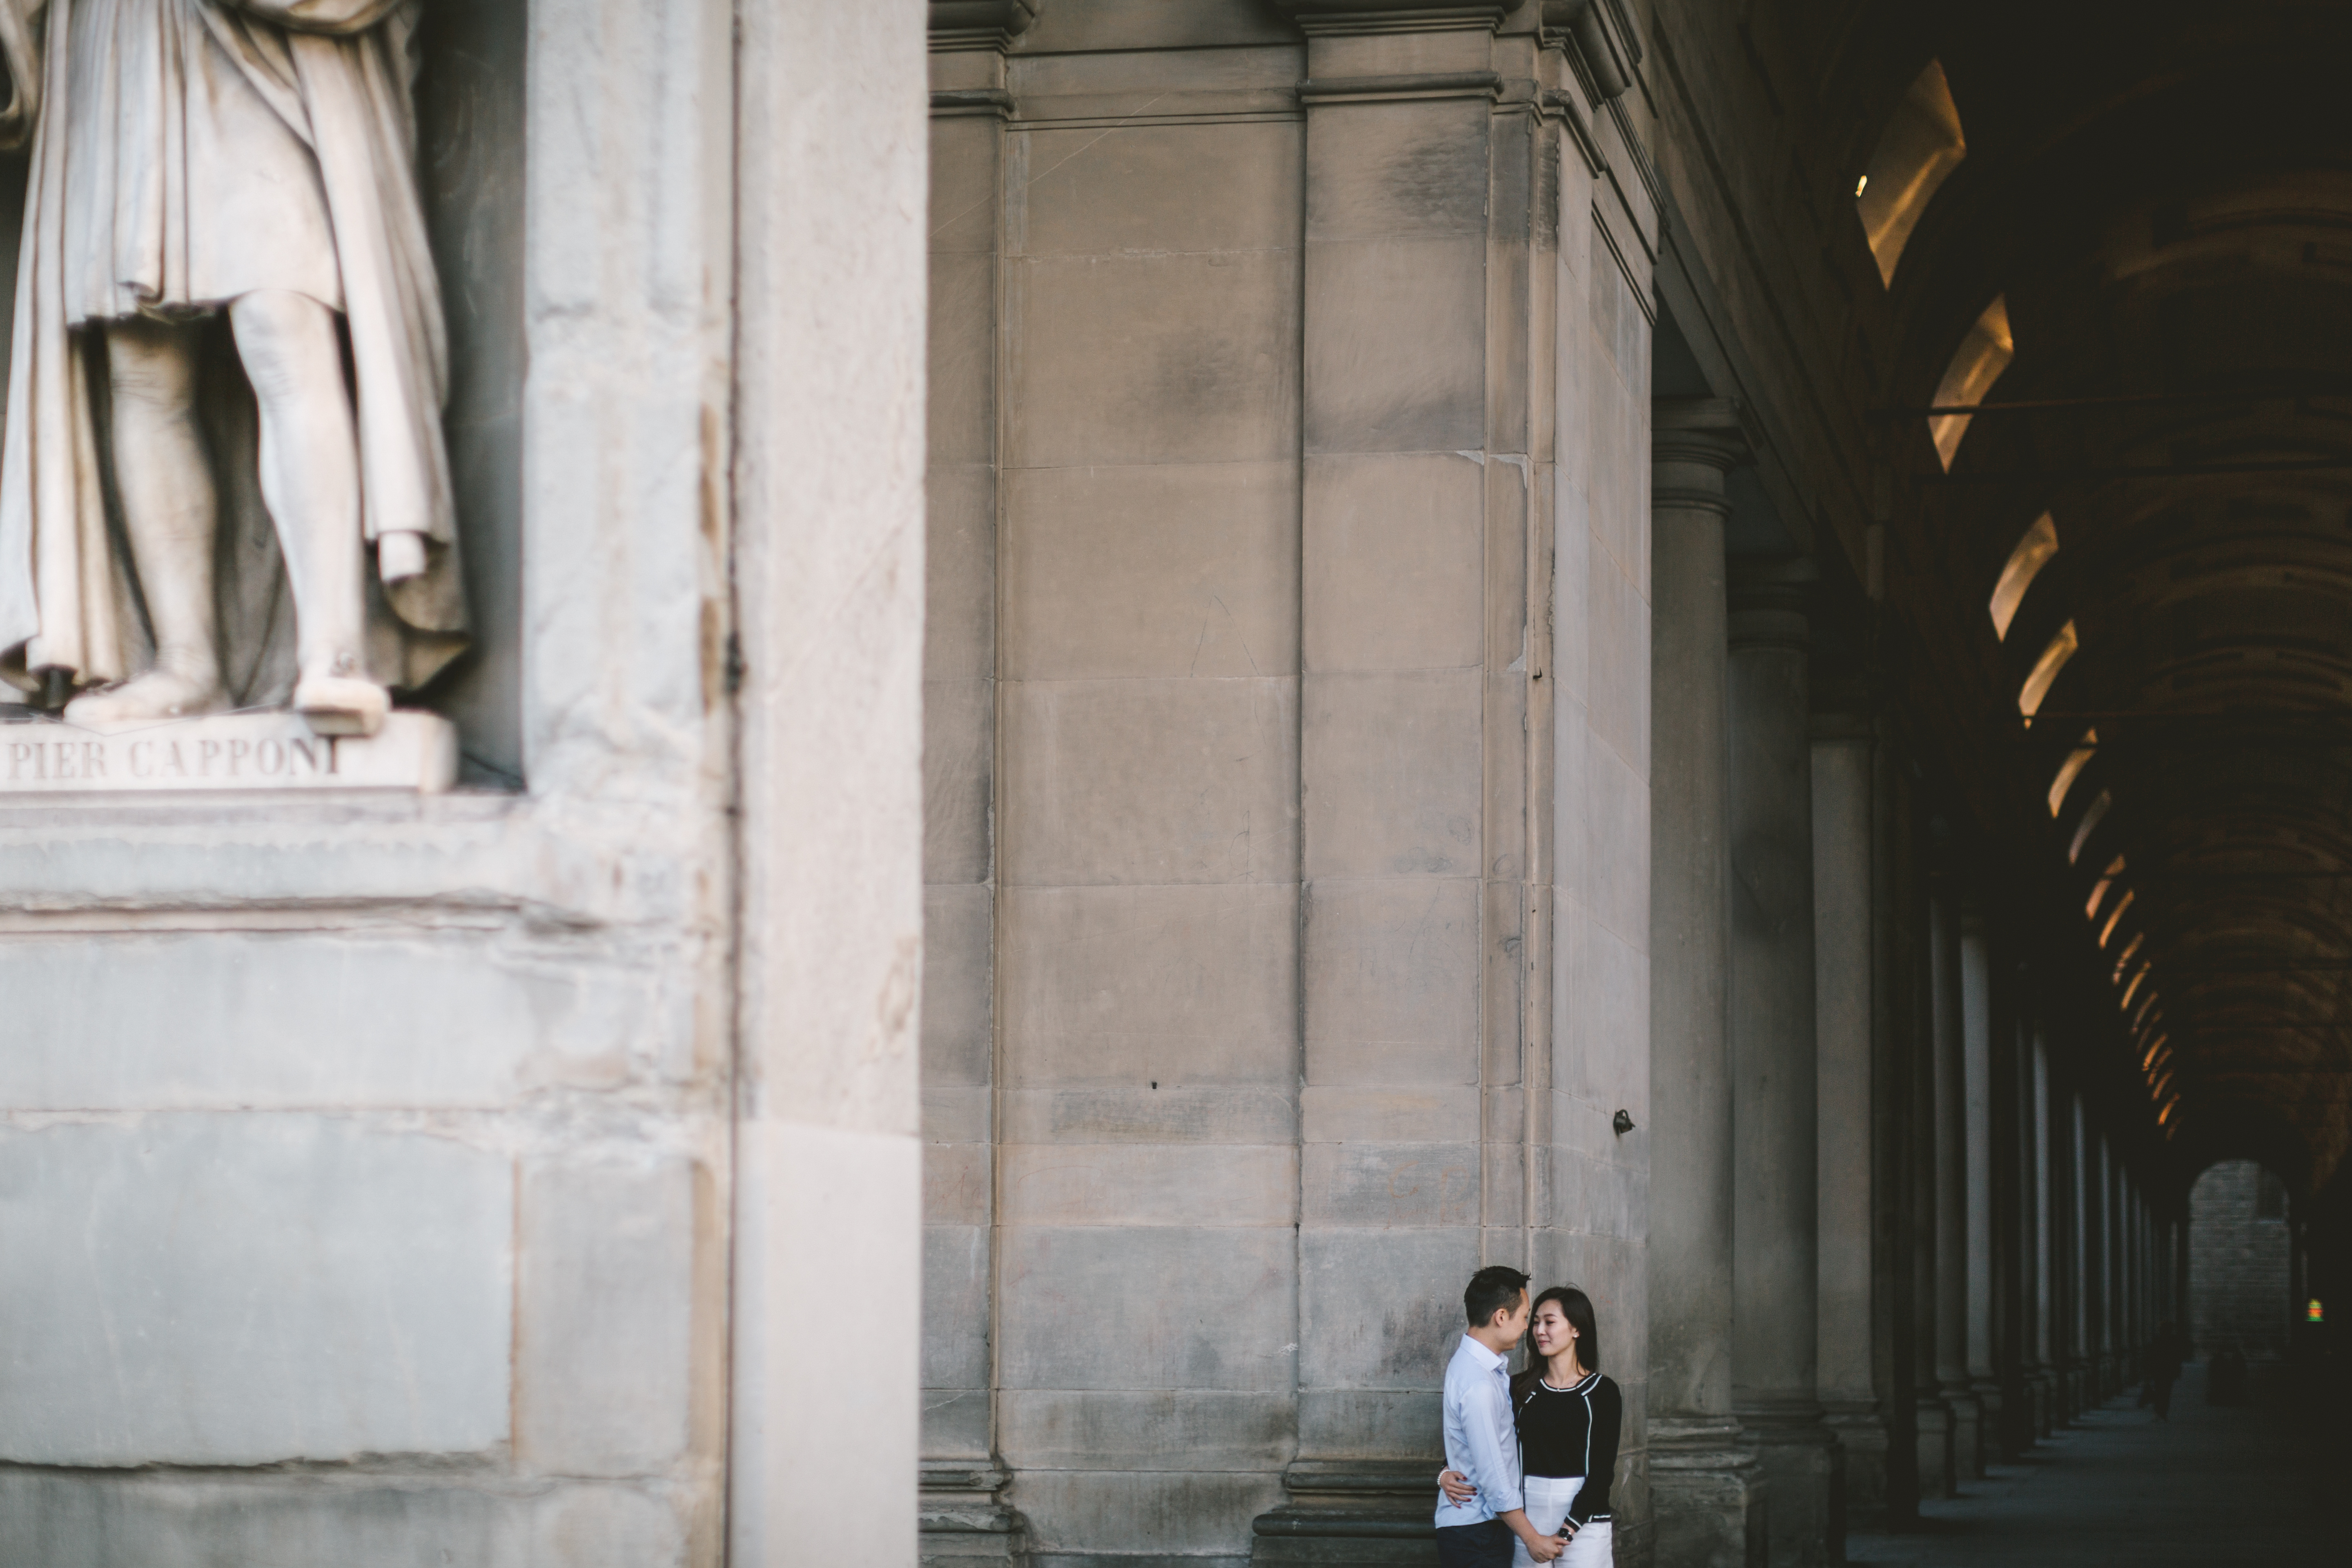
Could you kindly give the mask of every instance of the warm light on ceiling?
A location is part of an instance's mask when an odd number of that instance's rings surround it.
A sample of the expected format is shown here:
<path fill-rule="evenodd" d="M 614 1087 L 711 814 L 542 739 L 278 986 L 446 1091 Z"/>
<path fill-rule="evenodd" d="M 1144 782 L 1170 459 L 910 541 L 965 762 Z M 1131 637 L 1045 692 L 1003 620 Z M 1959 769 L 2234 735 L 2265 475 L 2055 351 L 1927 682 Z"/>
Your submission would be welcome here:
<path fill-rule="evenodd" d="M 2136 896 L 2136 889 L 2126 889 L 2113 910 L 2099 934 L 2098 942 L 2103 949 L 2106 946 L 2123 915 L 2132 903 Z M 2126 959 L 2131 955 L 2127 951 L 2123 956 Z M 2116 969 L 2119 976 L 2121 968 L 2119 963 Z M 2136 950 L 2137 940 L 2134 944 Z"/>
<path fill-rule="evenodd" d="M 2112 805 L 2111 792 L 2103 790 L 2086 810 L 2071 842 L 2067 857 L 2070 865 L 2078 861 L 2086 842 Z M 2121 869 L 2121 860 L 2119 857 L 2116 866 L 2105 874 L 2111 879 Z"/>
<path fill-rule="evenodd" d="M 2075 624 L 2070 619 L 2052 639 L 2038 658 L 2021 690 L 2018 700 L 2019 710 L 2029 721 L 2035 715 L 2059 674 L 2078 649 L 2078 639 Z"/>
<path fill-rule="evenodd" d="M 2095 754 L 2097 738 L 2095 728 L 2085 731 L 2082 740 L 2063 763 L 2049 791 L 2048 801 L 2051 816 L 2054 818 L 2060 815 L 2066 795 L 2083 770 Z"/>
<path fill-rule="evenodd" d="M 2021 600 L 2036 576 L 2060 547 L 2053 517 L 2045 512 L 2029 528 L 2012 552 L 1999 578 L 1988 605 L 1999 639 L 2004 640 Z"/>
<path fill-rule="evenodd" d="M 2119 1010 L 2129 1011 L 2135 995 L 2148 975 L 2151 964 L 2145 963 L 2134 975 L 2125 990 L 2119 1005 Z"/>
<path fill-rule="evenodd" d="M 1957 351 L 1933 396 L 1936 407 L 1967 406 L 1981 403 L 2014 356 L 2014 344 L 2003 298 L 1996 298 L 1977 321 Z M 1973 418 L 1969 413 L 1928 416 L 1930 437 L 1944 468 L 1949 470 Z"/>

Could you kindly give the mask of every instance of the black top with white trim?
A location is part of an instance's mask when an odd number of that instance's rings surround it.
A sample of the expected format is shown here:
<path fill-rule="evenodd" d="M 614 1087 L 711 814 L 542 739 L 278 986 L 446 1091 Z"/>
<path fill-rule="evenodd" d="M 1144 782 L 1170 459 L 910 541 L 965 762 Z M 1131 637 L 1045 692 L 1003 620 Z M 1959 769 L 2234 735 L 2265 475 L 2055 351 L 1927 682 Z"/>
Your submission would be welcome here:
<path fill-rule="evenodd" d="M 1516 1399 L 1515 1417 L 1527 1477 L 1585 1478 L 1569 1510 L 1569 1521 L 1578 1527 L 1594 1519 L 1609 1520 L 1611 1485 L 1619 1448 L 1622 1418 L 1622 1395 L 1613 1381 L 1595 1371 L 1568 1388 L 1556 1388 L 1538 1376 L 1528 1380 Z"/>

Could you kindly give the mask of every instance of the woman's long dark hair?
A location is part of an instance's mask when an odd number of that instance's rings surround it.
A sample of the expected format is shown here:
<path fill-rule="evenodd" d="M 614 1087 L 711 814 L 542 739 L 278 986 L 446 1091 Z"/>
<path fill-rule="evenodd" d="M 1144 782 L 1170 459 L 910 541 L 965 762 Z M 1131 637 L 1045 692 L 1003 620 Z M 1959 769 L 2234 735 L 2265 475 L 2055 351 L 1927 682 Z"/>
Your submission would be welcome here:
<path fill-rule="evenodd" d="M 1601 1364 L 1595 1315 L 1588 1295 L 1573 1286 L 1555 1286 L 1539 1293 L 1531 1306 L 1527 1367 L 1511 1381 L 1515 1403 L 1524 1397 L 1548 1369 L 1548 1360 L 1535 1348 L 1532 1336 L 1533 1318 L 1546 1301 L 1556 1301 L 1578 1336 L 1574 1342 L 1577 1360 L 1587 1373 L 1597 1372 Z"/>

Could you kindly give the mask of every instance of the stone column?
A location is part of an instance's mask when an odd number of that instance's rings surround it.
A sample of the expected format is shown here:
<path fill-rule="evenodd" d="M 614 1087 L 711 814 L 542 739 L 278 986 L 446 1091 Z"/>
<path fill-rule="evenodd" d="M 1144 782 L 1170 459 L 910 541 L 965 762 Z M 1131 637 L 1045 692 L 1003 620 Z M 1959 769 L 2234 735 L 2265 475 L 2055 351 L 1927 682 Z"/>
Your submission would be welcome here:
<path fill-rule="evenodd" d="M 1872 1525 L 1916 1518 L 1918 1496 L 1912 1339 L 1915 1317 L 1910 1166 L 1913 1158 L 1914 999 L 1917 930 L 1912 800 L 1906 765 L 1892 725 L 1882 719 L 1873 759 L 1872 963 L 1874 1229 L 1873 1378 L 1886 1437 L 1881 1510 Z M 1870 1518 L 1856 1502 L 1849 1517 Z M 1849 1475 L 1850 1501 L 1857 1484 Z"/>
<path fill-rule="evenodd" d="M 2069 1130 L 2070 1173 L 2068 1210 L 2070 1218 L 2069 1279 L 2071 1342 L 2069 1416 L 2077 1415 L 2094 1402 L 2096 1347 L 2093 1333 L 2092 1230 L 2094 1215 L 2091 1194 L 2092 1168 L 2087 1123 L 2080 1090 L 2070 1094 L 2071 1112 Z"/>
<path fill-rule="evenodd" d="M 2032 1352 L 2028 1373 L 2033 1390 L 2035 1435 L 2046 1437 L 2053 1430 L 2056 1349 L 2053 1308 L 2053 1193 L 2047 1041 L 2041 1025 L 2032 1028 L 2025 1108 L 2027 1171 L 2025 1208 L 2032 1222 L 2029 1238 L 2032 1283 L 2026 1310 L 2032 1326 Z"/>
<path fill-rule="evenodd" d="M 1507 1263 L 1591 1292 L 1628 1410 L 1619 1534 L 1645 1540 L 1646 1280 L 1636 1209 L 1605 1225 L 1595 1191 L 1640 1193 L 1650 1140 L 1666 1135 L 1647 1108 L 1647 778 L 1645 422 L 1648 274 L 1588 276 L 1588 254 L 1644 254 L 1655 233 L 1591 234 L 1594 201 L 1559 161 L 1562 105 L 1598 122 L 1559 50 L 1489 5 L 1373 6 L 1358 0 L 1279 0 L 1304 35 L 1299 559 L 1302 1086 L 1299 1102 L 1297 1448 L 1283 1478 L 1289 1500 L 1254 1521 L 1255 1563 L 1329 1562 L 1369 1540 L 1427 1538 L 1430 1417 L 1459 1321 L 1461 1282 L 1481 1263 Z M 1563 1005 L 1578 1043 L 1554 1075 L 1554 974 L 1572 963 Z M 1582 495 L 1555 505 L 1557 442 L 1574 436 Z M 1603 308 L 1624 330 L 1598 346 L 1585 323 Z M 1577 419 L 1562 418 L 1557 378 L 1573 378 Z M 1623 1106 L 1640 1130 L 1621 1139 L 1609 1129 Z M 1554 247 L 1573 233 L 1574 274 Z M 1553 844 L 1575 860 L 1555 879 Z"/>
<path fill-rule="evenodd" d="M 1994 1345 L 1997 1263 L 1994 1202 L 1993 1055 L 1990 951 L 1983 916 L 1973 910 L 1961 916 L 1960 960 L 1964 1097 L 1966 1233 L 1967 1258 L 1965 1362 L 1969 1394 L 1978 1410 L 1975 1447 L 1960 1453 L 1964 1475 L 1979 1479 L 1998 1447 L 2001 1408 Z"/>
<path fill-rule="evenodd" d="M 2091 1220 L 2091 1334 L 2098 1346 L 2098 1399 L 2110 1399 L 2120 1382 L 2116 1378 L 2116 1354 L 2123 1351 L 2115 1332 L 2115 1153 L 2107 1145 L 2106 1133 L 2099 1133 L 2091 1148 L 2091 1175 L 2095 1210 Z"/>
<path fill-rule="evenodd" d="M 639 400 L 660 394 L 629 345 L 667 340 L 703 311 L 723 323 L 727 289 L 704 307 L 693 289 L 722 273 L 682 246 L 697 230 L 734 234 L 732 418 L 707 413 L 656 465 L 679 489 L 635 492 L 654 514 L 719 527 L 724 481 L 687 457 L 732 447 L 734 561 L 705 603 L 739 605 L 740 666 L 706 644 L 699 677 L 714 693 L 736 687 L 737 984 L 731 1250 L 709 1265 L 730 1288 L 729 1360 L 697 1394 L 691 1419 L 731 1428 L 725 1500 L 705 1504 L 676 1480 L 602 1490 L 585 1508 L 541 1495 L 567 1525 L 536 1551 L 546 1558 L 650 1563 L 677 1549 L 651 1544 L 691 1531 L 698 1559 L 747 1564 L 916 1561 L 923 1215 L 919 1052 L 923 914 L 924 415 L 925 190 L 921 13 L 891 6 L 640 7 L 642 31 L 608 11 L 533 5 L 534 35 L 613 53 L 593 79 L 556 79 L 542 122 L 579 147 L 667 146 L 723 120 L 730 81 L 736 93 L 732 202 L 698 207 L 730 162 L 725 146 L 642 187 L 612 184 L 630 163 L 599 162 L 587 184 L 614 205 L 533 199 L 531 218 L 580 243 L 562 257 L 572 295 L 533 278 L 534 308 L 566 327 L 532 343 L 533 380 L 583 416 L 602 376 L 625 379 Z M 607 455 L 651 418 L 605 405 L 572 443 L 551 438 L 533 413 L 533 470 L 562 471 L 585 507 L 533 506 L 561 520 L 561 543 L 531 559 L 607 556 L 654 584 L 679 544 L 596 531 L 608 490 L 632 471 Z M 609 1355 L 571 1354 L 565 1387 L 618 1376 L 631 1391 L 629 1443 L 651 1442 L 672 1417 L 644 1399 L 666 1334 L 710 1336 L 716 1319 L 613 1313 L 612 1284 L 637 1278 L 633 1254 L 599 1247 L 570 1310 L 613 1324 Z M 593 798 L 608 810 L 630 801 L 633 836 L 658 838 L 665 804 L 600 754 Z M 583 747 L 624 735 L 683 739 L 676 721 L 614 709 L 593 743 L 569 700 L 547 710 Z M 618 342 L 597 332 L 639 257 L 661 258 L 645 317 Z M 586 682 L 604 675 L 598 640 L 534 644 L 535 661 Z M 675 1232 L 671 1213 L 611 1207 L 581 1223 L 607 1237 Z M 628 611 L 643 627 L 676 625 L 692 604 L 676 591 Z M 712 19 L 698 81 L 667 49 Z M 627 1125 L 646 1105 L 614 1115 L 567 1090 L 580 1125 Z M 569 1476 L 629 1475 L 602 1455 L 575 1447 Z M 377 1511 L 383 1554 L 421 1504 Z M 674 100 L 615 98 L 615 84 L 657 83 Z M 634 678 L 654 690 L 694 687 L 656 666 Z M 715 348 L 693 359 L 695 375 L 727 375 Z M 618 589 L 581 588 L 584 601 L 628 606 Z M 635 837 L 610 863 L 617 874 L 640 849 Z M 718 997 L 697 995 L 718 1035 Z"/>
<path fill-rule="evenodd" d="M 1913 978 L 1907 1020 L 1911 1063 L 1909 1194 L 1913 1310 L 1911 1341 L 1914 1429 L 1918 1495 L 1922 1500 L 1949 1497 L 1956 1487 L 1951 1411 L 1943 1400 L 1937 1369 L 1940 1282 L 1939 1200 L 1940 1138 L 1937 1037 L 1936 936 L 1937 925 L 1933 899 L 1921 895 L 1911 898 L 1906 906 L 1916 923 L 1906 963 Z M 1916 860 L 1924 860 L 1927 846 L 1915 835 Z"/>
<path fill-rule="evenodd" d="M 1842 1556 L 1843 1526 L 1834 1510 L 1838 1450 L 1817 1398 L 1818 1113 L 1811 745 L 1807 737 L 1810 563 L 1800 562 L 1735 575 L 1731 595 L 1729 673 L 1731 919 L 1730 1035 L 1735 1121 L 1733 1406 L 1758 1446 L 1770 1493 L 1771 1562 L 1777 1565 L 1834 1563 Z"/>
<path fill-rule="evenodd" d="M 1853 1513 L 1880 1514 L 1886 1507 L 1887 1429 L 1875 1384 L 1877 1331 L 1874 1219 L 1879 1205 L 1873 1150 L 1880 1096 L 1874 1043 L 1880 987 L 1874 937 L 1878 848 L 1874 828 L 1875 727 L 1867 716 L 1823 713 L 1813 718 L 1811 766 L 1818 1083 L 1819 1289 L 1817 1377 L 1820 1404 L 1846 1458 L 1846 1506 Z"/>
<path fill-rule="evenodd" d="M 994 1190 L 995 774 L 997 683 L 998 393 L 1005 124 L 1011 110 L 1004 47 L 1031 20 L 1030 0 L 942 5 L 931 5 L 927 517 L 924 681 L 925 854 L 922 1039 L 925 1163 L 922 1460 L 919 1474 L 922 1552 L 984 1562 L 1011 1559 L 1015 1519 L 997 1500 L 1009 1477 L 998 1461 L 992 1373 Z"/>
<path fill-rule="evenodd" d="M 1727 614 L 1723 546 L 1726 473 L 1745 454 L 1727 405 L 1662 402 L 1654 407 L 1652 691 L 1673 694 L 1652 710 L 1650 915 L 1653 1165 L 1649 1188 L 1650 1427 L 1652 1491 L 1660 1568 L 1718 1568 L 1765 1562 L 1764 1486 L 1732 1411 L 1734 1121 L 1727 1005 L 1729 939 Z"/>
<path fill-rule="evenodd" d="M 1938 1391 L 1951 1415 L 1954 1482 L 1979 1474 L 1980 1410 L 1969 1384 L 1968 1351 L 1970 1253 L 1969 1230 L 1967 1084 L 1960 921 L 1948 886 L 1931 903 L 1930 914 L 1937 1127 L 1936 1173 L 1937 1275 L 1936 1369 Z"/>

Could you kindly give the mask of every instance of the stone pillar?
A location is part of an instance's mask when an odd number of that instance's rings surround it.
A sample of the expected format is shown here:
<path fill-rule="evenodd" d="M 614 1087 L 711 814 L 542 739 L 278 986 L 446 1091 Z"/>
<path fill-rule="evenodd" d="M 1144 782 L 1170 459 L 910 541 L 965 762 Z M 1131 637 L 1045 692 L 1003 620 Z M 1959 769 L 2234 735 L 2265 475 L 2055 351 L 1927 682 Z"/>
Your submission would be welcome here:
<path fill-rule="evenodd" d="M 2029 1072 L 2025 1075 L 2027 1100 L 2024 1110 L 2027 1167 L 2025 1211 L 2031 1215 L 2031 1230 L 2026 1241 L 2032 1272 L 2026 1309 L 2032 1337 L 2028 1375 L 2033 1392 L 2035 1436 L 2046 1438 L 2053 1429 L 2056 1357 L 2053 1234 L 2054 1219 L 2051 1159 L 2051 1134 L 2046 1035 L 2038 1023 L 2032 1031 Z"/>
<path fill-rule="evenodd" d="M 1965 1360 L 1969 1394 L 1978 1409 L 1976 1445 L 1959 1455 L 1965 1475 L 1980 1479 L 1997 1449 L 2001 1425 L 2001 1398 L 1995 1361 L 1996 1270 L 1992 1006 L 1990 951 L 1983 916 L 1973 910 L 1961 916 L 1960 959 L 1964 1096 L 1966 1232 L 1967 1254 Z"/>
<path fill-rule="evenodd" d="M 1650 279 L 1655 214 L 1607 202 L 1619 231 L 1599 237 L 1583 154 L 1561 155 L 1564 112 L 1603 124 L 1558 47 L 1490 5 L 1372 6 L 1357 0 L 1280 0 L 1304 35 L 1300 431 L 1298 584 L 1302 1083 L 1298 1106 L 1296 1456 L 1282 1478 L 1289 1500 L 1253 1521 L 1256 1563 L 1427 1560 L 1431 1424 L 1467 1276 L 1482 1263 L 1506 1263 L 1588 1289 L 1629 1409 L 1618 1530 L 1629 1551 L 1646 1542 L 1646 1279 L 1637 1210 L 1601 1225 L 1596 1192 L 1641 1191 L 1650 1141 L 1667 1135 L 1648 1109 L 1648 695 L 1647 518 L 1643 510 Z M 1556 501 L 1559 444 L 1572 438 L 1580 495 Z M 1272 322 L 1235 349 L 1239 360 L 1283 340 Z M 1564 1013 L 1576 1047 L 1554 1057 L 1555 1019 Z M 1589 257 L 1634 256 L 1639 276 Z M 1639 1130 L 1610 1131 L 1621 1107 Z"/>
<path fill-rule="evenodd" d="M 1874 725 L 1865 715 L 1822 714 L 1813 718 L 1811 774 L 1818 1084 L 1819 1275 L 1817 1379 L 1819 1402 L 1845 1458 L 1845 1506 L 1853 1514 L 1881 1515 L 1886 1508 L 1888 1433 L 1876 1386 L 1876 1352 L 1884 1345 L 1874 1304 L 1878 1289 L 1875 1220 L 1880 1205 L 1874 1155 L 1880 1089 L 1874 1041 L 1881 986 L 1874 932 L 1878 924 Z"/>
<path fill-rule="evenodd" d="M 923 1410 L 919 1511 L 922 1562 L 1009 1561 L 1016 1546 L 1015 1518 L 998 1500 L 1009 1477 L 997 1460 L 991 1349 L 993 1337 L 995 826 L 999 335 L 1006 117 L 1006 43 L 1030 23 L 1032 0 L 931 5 L 926 605 L 923 705 L 925 814 L 922 1069 L 925 1170 Z"/>
<path fill-rule="evenodd" d="M 2126 1261 L 2127 1237 L 2126 1179 L 2116 1148 L 2111 1141 L 2105 1147 L 2106 1195 L 2105 1262 L 2106 1274 L 2108 1348 L 2111 1365 L 2111 1392 L 2120 1392 L 2128 1381 L 2129 1347 L 2126 1331 L 2128 1312 L 2128 1283 Z"/>
<path fill-rule="evenodd" d="M 2119 1385 L 2119 1351 L 2115 1331 L 2115 1153 L 2107 1145 L 2106 1133 L 2097 1133 L 2091 1148 L 2091 1198 L 2096 1210 L 2091 1217 L 2091 1332 L 2098 1351 L 2098 1399 L 2109 1399 Z"/>
<path fill-rule="evenodd" d="M 614 51 L 594 85 L 558 79 L 545 121 L 584 147 L 661 144 L 719 120 L 730 81 L 737 95 L 735 143 L 642 188 L 613 187 L 614 207 L 534 201 L 531 218 L 579 241 L 563 258 L 575 293 L 536 296 L 571 353 L 550 363 L 533 341 L 533 377 L 583 411 L 598 375 L 625 378 L 639 399 L 656 390 L 627 351 L 591 331 L 637 254 L 665 260 L 646 320 L 624 342 L 661 341 L 696 315 L 692 283 L 715 274 L 679 246 L 706 221 L 735 237 L 733 406 L 662 454 L 684 493 L 641 491 L 652 512 L 715 528 L 714 485 L 684 454 L 732 447 L 735 562 L 705 603 L 739 605 L 740 665 L 704 645 L 699 688 L 737 692 L 738 929 L 732 1251 L 710 1266 L 731 1288 L 730 1358 L 696 1421 L 730 1426 L 722 1546 L 697 1549 L 700 1562 L 909 1563 L 917 1559 L 923 1196 L 919 1032 L 923 933 L 922 676 L 926 528 L 922 408 L 926 257 L 922 14 L 899 5 L 666 7 L 640 31 L 578 8 L 533 6 L 537 34 Z M 608 556 L 641 574 L 680 550 L 593 531 L 620 469 L 606 456 L 641 420 L 614 407 L 583 429 L 577 447 L 534 433 L 534 468 L 564 472 L 589 504 L 552 510 L 552 558 Z M 719 1509 L 652 1486 L 625 1507 L 608 1490 L 539 1552 L 550 1560 L 656 1561 L 650 1536 L 719 1531 Z M 612 1353 L 566 1361 L 566 1382 L 646 1375 L 665 1320 L 616 1317 Z M 633 803 L 631 837 L 657 836 L 667 810 L 599 757 L 597 800 Z M 630 1253 L 602 1251 L 572 1310 L 601 1317 L 613 1281 L 636 1277 Z M 574 679 L 597 679 L 600 639 L 537 648 Z M 700 82 L 662 48 L 714 15 Z M 596 1217 L 610 1235 L 667 1234 L 675 1221 L 616 1208 Z M 608 89 L 635 79 L 677 91 L 656 118 Z M 690 603 L 673 593 L 632 612 L 642 627 L 675 626 Z M 731 162 L 734 196 L 705 220 L 694 201 Z M 680 731 L 622 710 L 597 740 Z M 645 1442 L 668 1417 L 633 1403 L 631 1438 Z M 567 1474 L 626 1476 L 586 1448 Z M 586 745 L 583 704 L 550 709 Z M 692 363 L 700 377 L 729 374 L 716 349 Z M 614 215 L 656 214 L 640 237 Z M 646 140 L 620 129 L 640 120 L 666 130 Z M 656 690 L 676 688 L 657 667 L 639 677 Z M 582 1100 L 583 1124 L 605 1116 Z"/>
<path fill-rule="evenodd" d="M 1979 1475 L 1980 1410 L 1969 1384 L 1968 1351 L 1970 1253 L 1969 1230 L 1967 1084 L 1960 919 L 1948 886 L 1931 901 L 1930 917 L 1936 1098 L 1937 1293 L 1936 1372 L 1939 1394 L 1951 1413 L 1953 1482 Z"/>
<path fill-rule="evenodd" d="M 1935 974 L 1937 923 L 1935 900 L 1922 893 L 1907 901 L 1915 924 L 1906 963 L 1913 978 L 1907 1018 L 1911 1063 L 1909 1194 L 1913 1310 L 1911 1340 L 1914 1432 L 1919 1499 L 1948 1498 L 1956 1486 L 1951 1408 L 1943 1401 L 1937 1363 L 1940 1309 L 1939 1171 L 1941 1163 L 1937 1013 L 1938 994 Z M 1923 836 L 1915 836 L 1916 860 L 1925 859 Z"/>
<path fill-rule="evenodd" d="M 1874 1519 L 1854 1499 L 1859 1484 L 1849 1477 L 1850 1524 L 1860 1516 L 1874 1527 L 1916 1518 L 1918 1496 L 1912 1339 L 1915 1317 L 1909 1166 L 1913 1156 L 1914 1003 L 1917 926 L 1911 785 L 1894 727 L 1882 718 L 1874 752 L 1872 881 L 1873 919 L 1872 963 L 1874 1237 L 1873 1378 L 1887 1445 L 1883 1462 L 1883 1502 Z"/>
<path fill-rule="evenodd" d="M 1731 594 L 1729 675 L 1731 920 L 1730 1029 L 1736 1156 L 1734 1232 L 1734 1407 L 1757 1446 L 1770 1492 L 1771 1562 L 1778 1566 L 1836 1562 L 1842 1555 L 1843 1526 L 1834 1510 L 1838 1449 L 1817 1401 L 1818 1114 L 1811 745 L 1807 737 L 1810 562 L 1736 574 Z"/>
<path fill-rule="evenodd" d="M 2094 1338 L 2092 1248 L 2094 1211 L 2091 1194 L 2093 1171 L 2086 1118 L 2081 1095 L 2078 1089 L 2071 1093 L 2069 1204 L 2070 1235 L 2069 1279 L 2071 1342 L 2069 1415 L 2078 1415 L 2095 1401 L 2096 1343 Z"/>
<path fill-rule="evenodd" d="M 1729 753 L 1724 473 L 1745 454 L 1727 406 L 1719 404 L 1661 403 L 1654 410 L 1651 690 L 1673 695 L 1652 709 L 1650 931 L 1653 1145 L 1662 1152 L 1651 1173 L 1649 1197 L 1651 1474 L 1659 1568 L 1759 1568 L 1765 1562 L 1766 1505 L 1761 1474 L 1744 1446 L 1732 1404 L 1734 1124 L 1726 981 L 1730 959 L 1728 821 Z"/>

